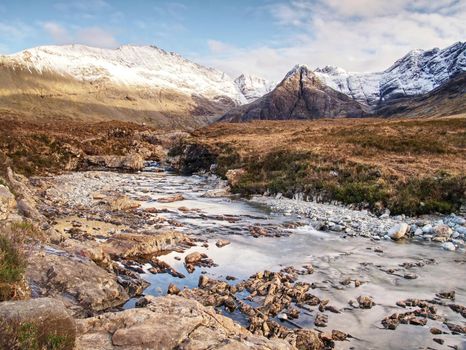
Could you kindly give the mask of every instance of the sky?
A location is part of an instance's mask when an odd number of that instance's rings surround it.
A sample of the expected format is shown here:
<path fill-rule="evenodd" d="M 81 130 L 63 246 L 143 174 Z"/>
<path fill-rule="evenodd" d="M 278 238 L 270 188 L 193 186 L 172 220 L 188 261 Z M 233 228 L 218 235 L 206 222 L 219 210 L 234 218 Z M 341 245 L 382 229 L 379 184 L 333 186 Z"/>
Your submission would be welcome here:
<path fill-rule="evenodd" d="M 386 69 L 396 60 L 412 49 L 442 48 L 466 39 L 466 0 L 208 0 L 13 0 L 0 0 L 0 54 L 11 54 L 34 46 L 76 43 L 105 48 L 116 48 L 124 44 L 141 45 L 154 45 L 166 50 L 176 52 L 193 61 L 222 70 L 234 77 L 242 73 L 252 74 L 272 80 L 279 80 L 296 64 L 306 64 L 313 68 L 329 65 L 339 66 L 349 71 L 378 71 Z"/>

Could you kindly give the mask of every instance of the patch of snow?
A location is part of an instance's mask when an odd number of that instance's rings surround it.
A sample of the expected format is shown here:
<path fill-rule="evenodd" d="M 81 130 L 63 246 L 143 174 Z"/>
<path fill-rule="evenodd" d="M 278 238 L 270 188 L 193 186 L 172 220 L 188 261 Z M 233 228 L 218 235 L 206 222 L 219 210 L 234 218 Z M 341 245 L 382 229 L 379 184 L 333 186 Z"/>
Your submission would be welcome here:
<path fill-rule="evenodd" d="M 95 48 L 82 45 L 66 45 L 62 46 L 44 46 L 26 50 L 6 57 L 26 67 L 32 71 L 44 72 L 51 71 L 83 81 L 110 81 L 117 84 L 160 89 L 170 89 L 182 92 L 186 94 L 200 95 L 213 100 L 228 97 L 238 104 L 247 103 L 246 99 L 240 91 L 232 78 L 220 71 L 202 66 L 186 59 L 177 54 L 163 50 L 153 46 L 123 46 L 116 49 L 107 49 Z"/>

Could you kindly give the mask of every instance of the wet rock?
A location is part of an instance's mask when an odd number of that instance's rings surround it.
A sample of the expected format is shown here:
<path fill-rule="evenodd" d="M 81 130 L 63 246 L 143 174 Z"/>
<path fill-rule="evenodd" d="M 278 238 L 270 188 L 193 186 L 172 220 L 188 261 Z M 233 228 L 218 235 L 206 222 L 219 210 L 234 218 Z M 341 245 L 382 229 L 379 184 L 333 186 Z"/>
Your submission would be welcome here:
<path fill-rule="evenodd" d="M 14 349 L 17 345 L 16 341 L 20 340 L 25 349 L 29 348 L 26 342 L 24 331 L 20 335 L 20 329 L 31 329 L 29 335 L 34 343 L 30 345 L 36 348 L 51 348 L 47 341 L 51 338 L 62 340 L 60 349 L 66 350 L 70 350 L 74 348 L 76 333 L 76 328 L 75 321 L 68 313 L 64 305 L 60 300 L 49 298 L 38 298 L 26 301 L 4 302 L 0 303 L 0 348 L 5 349 Z M 39 335 L 38 339 L 33 338 L 34 331 Z"/>
<path fill-rule="evenodd" d="M 406 279 L 413 280 L 413 279 L 417 279 L 419 277 L 414 273 L 405 273 L 403 277 Z"/>
<path fill-rule="evenodd" d="M 170 283 L 168 287 L 167 294 L 172 295 L 178 295 L 180 293 L 180 289 L 175 285 L 176 284 Z"/>
<path fill-rule="evenodd" d="M 443 330 L 442 332 L 440 329 L 433 327 L 431 328 L 430 329 L 430 333 L 436 335 L 443 334 Z"/>
<path fill-rule="evenodd" d="M 453 232 L 451 228 L 448 225 L 442 224 L 438 225 L 437 225 L 433 228 L 433 232 L 436 237 L 441 237 L 450 238 L 450 237 Z"/>
<path fill-rule="evenodd" d="M 332 340 L 339 341 L 344 341 L 348 338 L 348 334 L 338 330 L 332 330 Z"/>
<path fill-rule="evenodd" d="M 462 317 L 466 318 L 466 307 L 462 305 L 456 304 L 450 304 L 449 306 L 451 310 L 455 311 L 456 312 L 461 314 L 462 316 Z"/>
<path fill-rule="evenodd" d="M 362 295 L 357 298 L 357 302 L 358 302 L 360 308 L 367 309 L 368 309 L 372 308 L 375 304 L 373 300 L 370 296 L 369 296 Z"/>
<path fill-rule="evenodd" d="M 442 244 L 442 248 L 449 251 L 455 251 L 456 249 L 455 245 L 451 242 L 446 242 Z"/>
<path fill-rule="evenodd" d="M 102 245 L 104 252 L 113 257 L 131 257 L 145 255 L 151 255 L 163 251 L 174 249 L 179 244 L 187 238 L 182 233 L 174 231 L 166 231 L 168 232 L 140 234 L 124 233 L 116 234 L 111 237 Z"/>
<path fill-rule="evenodd" d="M 216 246 L 220 248 L 230 244 L 231 242 L 229 240 L 223 239 L 221 239 L 216 242 Z"/>
<path fill-rule="evenodd" d="M 328 316 L 324 314 L 318 313 L 315 318 L 314 323 L 317 327 L 326 327 L 328 322 Z"/>
<path fill-rule="evenodd" d="M 215 265 L 212 259 L 209 259 L 207 255 L 203 253 L 196 252 L 192 252 L 185 257 L 185 266 L 188 272 L 191 273 L 195 270 L 195 266 L 210 267 L 215 266 Z"/>
<path fill-rule="evenodd" d="M 402 239 L 406 234 L 408 230 L 409 227 L 408 224 L 404 223 L 401 223 L 397 224 L 390 229 L 387 234 L 391 239 L 396 240 Z"/>
<path fill-rule="evenodd" d="M 324 344 L 320 338 L 318 333 L 315 330 L 301 329 L 289 334 L 286 339 L 292 344 L 294 345 L 296 349 L 301 350 L 317 350 L 324 349 Z"/>
<path fill-rule="evenodd" d="M 452 291 L 446 291 L 437 293 L 436 296 L 442 299 L 447 299 L 454 300 L 455 298 L 455 294 L 456 294 L 454 290 Z"/>
<path fill-rule="evenodd" d="M 260 226 L 253 226 L 249 227 L 249 229 L 250 232 L 253 237 L 257 238 L 261 236 L 267 236 L 267 230 Z"/>
<path fill-rule="evenodd" d="M 64 252 L 54 251 L 54 253 L 42 252 L 35 252 L 29 259 L 29 264 L 26 273 L 28 280 L 36 287 L 35 292 L 40 296 L 47 296 L 59 298 L 68 307 L 72 309 L 75 314 L 80 315 L 92 313 L 104 310 L 110 307 L 117 306 L 121 304 L 129 298 L 127 293 L 122 286 L 117 283 L 117 277 L 101 268 L 89 259 L 68 254 Z"/>
<path fill-rule="evenodd" d="M 198 287 L 200 288 L 204 288 L 208 285 L 209 281 L 209 278 L 207 276 L 203 275 L 202 274 L 199 278 Z"/>
<path fill-rule="evenodd" d="M 183 195 L 181 194 L 177 194 L 175 195 L 167 197 L 159 198 L 156 200 L 161 203 L 170 203 L 178 201 L 181 201 L 185 199 Z"/>
<path fill-rule="evenodd" d="M 76 341 L 77 347 L 82 350 L 125 349 L 139 350 L 148 349 L 172 349 L 177 348 L 197 350 L 222 347 L 232 349 L 245 349 L 245 341 L 248 349 L 265 350 L 280 350 L 293 349 L 290 344 L 282 340 L 277 339 L 271 340 L 252 334 L 229 319 L 216 313 L 213 309 L 204 307 L 196 301 L 174 296 L 151 298 L 147 297 L 148 304 L 143 308 L 131 309 L 116 313 L 108 313 L 92 318 L 78 320 L 77 325 L 78 336 Z"/>
<path fill-rule="evenodd" d="M 128 196 L 122 195 L 124 196 L 119 196 L 115 198 L 110 200 L 109 203 L 110 209 L 113 211 L 125 211 L 138 208 L 140 205 L 139 203 L 133 200 L 131 200 Z"/>
<path fill-rule="evenodd" d="M 463 325 L 456 324 L 449 322 L 445 322 L 445 324 L 448 328 L 450 331 L 461 334 L 466 334 L 466 326 L 461 326 Z"/>

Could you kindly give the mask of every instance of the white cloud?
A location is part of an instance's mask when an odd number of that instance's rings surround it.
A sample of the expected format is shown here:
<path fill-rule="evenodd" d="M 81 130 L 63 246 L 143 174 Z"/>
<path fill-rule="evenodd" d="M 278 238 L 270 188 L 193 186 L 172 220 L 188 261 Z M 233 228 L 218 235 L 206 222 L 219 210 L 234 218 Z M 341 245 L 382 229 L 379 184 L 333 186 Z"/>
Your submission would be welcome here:
<path fill-rule="evenodd" d="M 89 27 L 77 28 L 72 32 L 60 24 L 53 22 L 46 22 L 42 24 L 43 29 L 49 34 L 56 44 L 69 44 L 73 43 L 105 48 L 114 48 L 119 46 L 119 43 L 112 33 L 99 27 Z"/>
<path fill-rule="evenodd" d="M 118 42 L 112 34 L 99 27 L 92 27 L 88 28 L 82 28 L 76 33 L 76 37 L 75 42 L 86 45 L 104 48 L 115 48 L 119 46 Z"/>
<path fill-rule="evenodd" d="M 466 38 L 466 0 L 440 0 L 435 2 L 428 0 L 320 0 L 316 1 L 302 0 L 291 0 L 285 2 L 270 4 L 265 7 L 280 28 L 295 32 L 273 47 L 263 46 L 249 48 L 233 47 L 227 43 L 209 40 L 210 56 L 203 59 L 203 62 L 224 70 L 233 76 L 244 72 L 253 73 L 278 81 L 295 63 L 303 63 L 313 67 L 332 65 L 340 66 L 348 70 L 359 71 L 376 71 L 385 69 L 410 50 L 415 48 L 428 49 L 435 47 L 445 47 Z"/>
<path fill-rule="evenodd" d="M 69 43 L 71 40 L 70 34 L 69 33 L 65 28 L 58 24 L 54 22 L 45 22 L 42 26 L 45 31 L 51 36 L 56 43 L 63 44 Z"/>

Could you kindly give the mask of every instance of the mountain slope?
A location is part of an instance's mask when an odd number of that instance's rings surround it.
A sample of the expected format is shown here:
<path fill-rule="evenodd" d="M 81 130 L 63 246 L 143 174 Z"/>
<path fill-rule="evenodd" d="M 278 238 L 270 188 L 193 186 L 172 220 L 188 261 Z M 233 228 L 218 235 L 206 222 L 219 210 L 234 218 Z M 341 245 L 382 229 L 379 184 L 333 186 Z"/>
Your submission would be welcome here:
<path fill-rule="evenodd" d="M 461 73 L 466 71 L 466 42 L 458 42 L 444 49 L 435 48 L 427 51 L 421 50 L 414 50 L 395 62 L 392 66 L 382 72 L 368 73 L 361 73 L 347 72 L 341 68 L 329 66 L 315 69 L 316 75 L 329 86 L 350 96 L 358 102 L 373 106 L 394 99 L 425 94 Z"/>
<path fill-rule="evenodd" d="M 252 75 L 247 75 L 243 74 L 235 79 L 235 83 L 248 102 L 252 102 L 257 99 L 261 97 L 269 92 L 274 88 L 274 84 L 266 80 Z"/>
<path fill-rule="evenodd" d="M 152 125 L 170 127 L 195 126 L 203 125 L 232 107 L 246 102 L 246 98 L 241 93 L 233 80 L 223 72 L 198 65 L 173 53 L 169 53 L 155 47 L 124 46 L 114 50 L 93 48 L 79 45 L 49 46 L 31 49 L 12 55 L 0 57 L 0 104 L 5 109 L 25 113 L 33 118 L 42 117 L 46 118 L 55 117 L 92 120 L 120 119 L 148 123 Z"/>
<path fill-rule="evenodd" d="M 466 72 L 459 74 L 447 81 L 442 85 L 425 94 L 412 97 L 407 97 L 390 100 L 376 108 L 374 114 L 382 116 L 390 116 L 429 117 L 446 116 L 458 114 L 466 112 Z"/>
<path fill-rule="evenodd" d="M 252 103 L 234 108 L 225 114 L 220 121 L 229 121 L 236 122 L 257 119 L 276 119 L 280 120 L 295 119 L 314 119 L 330 117 L 360 117 L 366 115 L 365 107 L 355 101 L 350 97 L 327 86 L 306 66 L 299 65 L 294 67 L 278 85 L 274 90 L 262 97 Z"/>

